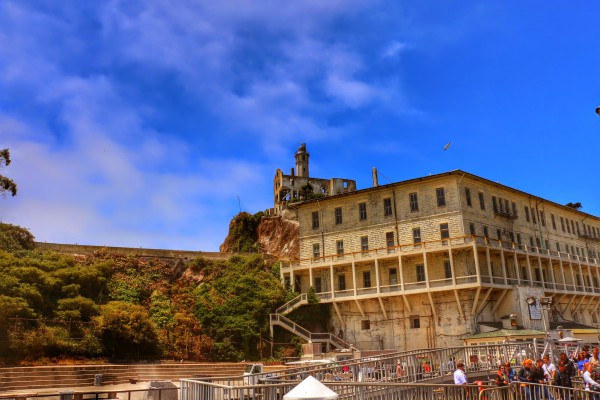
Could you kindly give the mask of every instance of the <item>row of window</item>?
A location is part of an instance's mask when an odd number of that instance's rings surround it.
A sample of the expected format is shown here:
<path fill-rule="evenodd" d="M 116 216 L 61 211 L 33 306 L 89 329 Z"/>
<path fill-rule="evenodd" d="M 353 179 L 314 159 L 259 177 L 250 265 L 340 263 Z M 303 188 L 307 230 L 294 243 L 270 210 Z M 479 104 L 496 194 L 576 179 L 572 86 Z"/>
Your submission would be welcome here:
<path fill-rule="evenodd" d="M 562 243 L 555 241 L 556 251 L 584 257 L 598 258 L 599 254 L 595 249 L 587 249 L 587 255 L 585 248 Z M 516 233 L 498 228 L 496 228 L 496 240 L 514 243 L 519 245 L 523 245 L 522 237 L 520 233 Z M 551 250 L 551 243 L 547 238 L 543 241 L 538 237 L 529 236 L 529 247 Z M 448 223 L 443 223 L 439 225 L 440 239 L 444 240 L 450 237 L 449 227 Z M 412 229 L 412 238 L 414 244 L 422 243 L 421 228 L 416 227 Z M 394 232 L 386 232 L 386 247 L 390 248 L 396 246 L 396 244 Z M 365 252 L 369 251 L 369 237 L 365 235 L 360 237 L 360 251 Z M 336 240 L 336 254 L 341 255 L 345 253 L 344 240 Z M 317 258 L 321 257 L 321 248 L 320 243 L 313 243 L 313 258 Z M 475 224 L 476 223 L 469 223 L 470 235 L 478 235 Z M 482 232 L 484 237 L 490 238 L 489 227 L 482 224 Z"/>
<path fill-rule="evenodd" d="M 426 282 L 426 277 L 424 264 L 418 264 L 415 266 L 416 282 Z M 389 285 L 398 285 L 398 273 L 396 268 L 389 268 L 388 273 Z M 371 275 L 371 271 L 363 271 L 362 274 L 363 288 L 368 288 L 372 287 Z M 452 268 L 449 260 L 444 260 L 444 275 L 445 279 L 452 279 Z M 337 276 L 338 283 L 337 290 L 342 291 L 346 290 L 346 277 L 343 273 Z M 314 283 L 315 291 L 320 294 L 323 290 L 322 281 L 321 277 L 314 277 Z"/>
<path fill-rule="evenodd" d="M 443 223 L 439 225 L 440 227 L 440 236 L 441 240 L 450 238 L 449 226 L 448 223 Z M 395 237 L 394 232 L 386 232 L 386 247 L 390 248 L 396 246 Z M 360 237 L 360 251 L 365 252 L 369 251 L 369 237 L 365 235 Z M 413 228 L 413 243 L 417 244 L 421 242 L 421 231 L 420 227 Z M 343 240 L 336 240 L 336 254 L 341 255 L 345 253 Z M 321 257 L 321 248 L 320 243 L 313 243 L 313 258 L 317 258 Z"/>
<path fill-rule="evenodd" d="M 496 228 L 496 239 L 502 241 L 507 241 L 521 245 L 523 244 L 521 234 L 519 233 L 514 234 L 513 232 Z M 582 247 L 579 247 L 568 244 L 562 244 L 556 240 L 555 244 L 557 252 L 565 252 L 572 255 L 582 256 L 586 256 L 586 249 Z M 546 238 L 542 244 L 542 240 L 538 237 L 529 236 L 529 243 L 530 247 L 535 247 L 543 249 L 551 250 L 551 242 Z M 593 249 L 587 249 L 587 257 L 598 258 L 598 252 Z M 489 238 L 490 236 L 488 226 L 482 225 L 483 237 Z M 470 235 L 477 235 L 476 228 L 474 223 L 469 223 Z"/>
<path fill-rule="evenodd" d="M 584 281 L 587 287 L 598 287 L 598 277 L 584 274 L 583 279 L 579 273 L 574 274 L 575 284 L 582 291 L 582 284 Z M 550 282 L 548 271 L 535 267 L 533 270 L 535 281 L 540 282 Z M 415 269 L 416 282 L 421 283 L 426 281 L 426 274 L 424 264 L 416 264 Z M 388 268 L 388 277 L 389 285 L 398 285 L 398 275 L 397 268 Z M 371 271 L 362 271 L 362 288 L 368 288 L 372 287 Z M 341 274 L 337 276 L 337 290 L 342 291 L 346 291 L 346 275 Z M 444 279 L 452 279 L 452 268 L 449 260 L 444 260 Z M 520 280 L 529 281 L 528 266 L 520 265 Z M 320 294 L 323 290 L 322 277 L 314 277 L 314 283 L 315 291 Z"/>
<path fill-rule="evenodd" d="M 414 193 L 409 193 L 409 201 L 410 209 L 413 213 L 419 211 L 419 206 L 418 195 L 415 191 Z M 392 198 L 383 198 L 383 206 L 384 216 L 392 216 L 393 214 Z M 436 198 L 438 207 L 442 207 L 446 205 L 445 192 L 444 188 L 436 188 Z M 358 203 L 358 216 L 360 221 L 364 221 L 367 220 L 367 202 Z M 343 214 L 342 207 L 336 207 L 334 210 L 334 220 L 336 225 L 339 225 L 343 223 Z M 314 211 L 312 214 L 312 228 L 317 230 L 320 226 L 320 218 L 319 211 Z"/>
<path fill-rule="evenodd" d="M 513 218 L 518 219 L 517 206 L 515 202 L 509 202 L 509 200 L 494 196 L 492 196 L 492 205 L 494 213 L 500 215 L 504 215 Z M 524 206 L 524 212 L 526 221 L 535 224 L 539 221 L 542 226 L 546 228 L 546 219 L 544 211 L 538 209 L 533 207 Z M 563 217 L 559 217 L 562 232 L 577 235 L 581 235 L 579 221 L 575 221 Z M 595 238 L 600 238 L 600 228 L 589 225 L 582 222 L 583 235 Z M 472 206 L 471 193 L 470 188 L 465 188 L 465 192 L 466 202 L 468 206 Z M 485 200 L 483 192 L 478 192 L 480 206 L 481 210 L 486 210 Z M 555 215 L 550 213 L 552 229 L 558 231 Z"/>
<path fill-rule="evenodd" d="M 517 205 L 514 201 L 510 202 L 504 198 L 492 196 L 492 207 L 495 214 L 511 218 L 518 219 Z M 529 223 L 537 224 L 539 219 L 542 226 L 546 227 L 546 218 L 544 212 L 532 207 L 524 206 L 525 219 Z M 559 217 L 562 232 L 577 235 L 581 235 L 579 221 L 571 220 L 563 217 Z M 600 228 L 582 223 L 583 235 L 595 238 L 600 238 Z M 435 188 L 436 194 L 436 202 L 438 207 L 446 207 L 446 195 L 444 187 Z M 409 194 L 409 204 L 411 212 L 419 212 L 419 206 L 418 193 L 414 192 Z M 392 198 L 383 198 L 384 216 L 393 216 Z M 366 202 L 358 203 L 358 216 L 360 221 L 366 221 L 368 215 Z M 334 210 L 334 216 L 335 224 L 339 225 L 343 223 L 343 216 L 342 207 L 336 207 Z M 312 228 L 317 230 L 320 226 L 320 219 L 319 210 L 312 212 Z M 483 192 L 478 192 L 479 205 L 482 210 L 486 210 L 485 196 Z M 469 188 L 465 188 L 465 196 L 467 205 L 472 206 L 471 192 Z M 552 227 L 556 232 L 557 228 L 556 218 L 554 214 L 550 214 Z"/>

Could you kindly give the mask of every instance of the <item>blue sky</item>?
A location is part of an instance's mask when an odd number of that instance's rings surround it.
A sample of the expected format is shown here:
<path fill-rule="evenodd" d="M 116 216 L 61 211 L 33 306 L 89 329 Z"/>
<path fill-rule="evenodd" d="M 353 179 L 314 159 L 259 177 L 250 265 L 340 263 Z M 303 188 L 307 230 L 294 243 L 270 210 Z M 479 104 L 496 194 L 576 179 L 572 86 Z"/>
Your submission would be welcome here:
<path fill-rule="evenodd" d="M 361 0 L 251 1 L 134 0 L 78 1 L 0 0 L 0 148 L 10 147 L 13 163 L 1 172 L 19 183 L 18 197 L 0 199 L 0 220 L 29 227 L 39 241 L 215 251 L 226 235 L 229 221 L 238 211 L 238 195 L 243 210 L 255 212 L 272 206 L 272 180 L 277 167 L 289 172 L 298 143 L 306 141 L 311 157 L 311 176 L 356 178 L 359 188 L 368 188 L 373 165 L 392 182 L 455 169 L 461 169 L 560 203 L 579 201 L 586 212 L 600 216 L 600 190 L 597 153 L 600 146 L 600 117 L 593 112 L 600 103 L 600 2 L 495 1 L 365 1 Z M 449 140 L 452 146 L 445 153 L 441 150 Z"/>

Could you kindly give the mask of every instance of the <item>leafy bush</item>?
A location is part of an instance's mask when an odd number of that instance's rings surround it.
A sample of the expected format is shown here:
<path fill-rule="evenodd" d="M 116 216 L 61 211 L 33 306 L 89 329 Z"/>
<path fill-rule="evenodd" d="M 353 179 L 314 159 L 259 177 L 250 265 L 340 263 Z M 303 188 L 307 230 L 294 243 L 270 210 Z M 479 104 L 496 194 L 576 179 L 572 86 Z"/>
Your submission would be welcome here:
<path fill-rule="evenodd" d="M 5 223 L 0 223 L 0 250 L 7 251 L 29 250 L 33 249 L 35 245 L 34 240 L 34 236 L 26 229 L 19 226 Z"/>

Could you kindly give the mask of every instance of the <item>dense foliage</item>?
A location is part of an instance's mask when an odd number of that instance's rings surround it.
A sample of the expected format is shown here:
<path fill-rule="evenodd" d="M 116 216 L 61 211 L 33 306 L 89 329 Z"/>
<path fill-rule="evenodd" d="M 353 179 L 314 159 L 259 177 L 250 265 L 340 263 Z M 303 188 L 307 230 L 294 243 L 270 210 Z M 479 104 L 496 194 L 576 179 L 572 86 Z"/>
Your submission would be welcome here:
<path fill-rule="evenodd" d="M 269 313 L 282 304 L 288 294 L 280 283 L 277 269 L 267 264 L 260 255 L 232 257 L 228 260 L 217 261 L 200 258 L 184 265 L 182 260 L 135 257 L 102 252 L 88 256 L 73 256 L 30 249 L 34 237 L 22 228 L 0 223 L 0 233 L 8 231 L 6 242 L 12 245 L 0 248 L 0 359 L 5 363 L 73 358 L 106 358 L 116 360 L 167 358 L 198 360 L 237 360 L 263 357 L 262 340 L 268 338 Z"/>
<path fill-rule="evenodd" d="M 284 302 L 286 293 L 273 271 L 265 268 L 265 264 L 261 256 L 256 255 L 252 257 L 231 257 L 227 263 L 221 262 L 213 262 L 208 265 L 201 261 L 196 264 L 200 271 L 205 272 L 212 276 L 212 280 L 201 285 L 196 291 L 197 300 L 196 315 L 209 336 L 213 338 L 222 345 L 216 358 L 236 358 L 241 359 L 247 356 L 257 356 L 257 339 L 269 336 L 268 322 L 270 313 Z"/>
<path fill-rule="evenodd" d="M 241 212 L 234 217 L 230 223 L 228 237 L 227 239 L 229 251 L 241 253 L 255 253 L 259 251 L 258 242 L 258 227 L 264 214 L 262 211 L 255 214 L 251 214 L 246 212 Z"/>

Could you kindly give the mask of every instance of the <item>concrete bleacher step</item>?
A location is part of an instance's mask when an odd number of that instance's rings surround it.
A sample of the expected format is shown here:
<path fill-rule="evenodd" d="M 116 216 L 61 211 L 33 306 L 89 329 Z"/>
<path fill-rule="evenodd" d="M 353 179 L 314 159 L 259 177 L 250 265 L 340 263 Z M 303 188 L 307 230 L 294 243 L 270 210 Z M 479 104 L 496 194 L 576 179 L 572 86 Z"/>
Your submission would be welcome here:
<path fill-rule="evenodd" d="M 131 364 L 127 365 L 119 364 L 92 365 L 56 366 L 0 368 L 0 390 L 10 390 L 56 388 L 74 386 L 93 386 L 96 374 L 109 375 L 114 378 L 114 383 L 128 383 L 130 378 L 136 378 L 141 381 L 146 381 L 154 379 L 165 380 L 174 380 L 198 376 L 228 376 L 241 375 L 245 368 L 245 364 L 239 363 L 185 363 L 181 364 Z"/>

